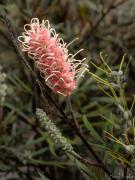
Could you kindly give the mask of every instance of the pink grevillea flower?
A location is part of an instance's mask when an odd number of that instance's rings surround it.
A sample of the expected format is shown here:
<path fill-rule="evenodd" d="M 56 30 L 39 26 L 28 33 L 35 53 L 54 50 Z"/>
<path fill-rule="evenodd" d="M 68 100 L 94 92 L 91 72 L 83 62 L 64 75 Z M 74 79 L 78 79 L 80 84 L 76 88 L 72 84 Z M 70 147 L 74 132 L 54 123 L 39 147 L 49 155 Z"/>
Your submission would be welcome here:
<path fill-rule="evenodd" d="M 18 39 L 22 44 L 22 47 L 23 51 L 27 51 L 30 58 L 33 59 L 36 65 L 42 74 L 44 79 L 45 79 L 46 84 L 54 91 L 52 92 L 58 93 L 64 96 L 71 94 L 71 93 L 77 86 L 78 81 L 79 79 L 84 73 L 87 68 L 87 66 L 83 61 L 86 59 L 78 60 L 74 58 L 82 49 L 77 52 L 77 53 L 73 55 L 68 53 L 68 47 L 73 41 L 71 43 L 67 44 L 64 42 L 62 38 L 59 38 L 54 29 L 50 27 L 49 21 L 44 19 L 40 25 L 38 18 L 33 18 L 30 23 L 31 24 L 26 24 L 24 27 L 25 32 L 22 33 L 22 36 L 19 36 Z"/>

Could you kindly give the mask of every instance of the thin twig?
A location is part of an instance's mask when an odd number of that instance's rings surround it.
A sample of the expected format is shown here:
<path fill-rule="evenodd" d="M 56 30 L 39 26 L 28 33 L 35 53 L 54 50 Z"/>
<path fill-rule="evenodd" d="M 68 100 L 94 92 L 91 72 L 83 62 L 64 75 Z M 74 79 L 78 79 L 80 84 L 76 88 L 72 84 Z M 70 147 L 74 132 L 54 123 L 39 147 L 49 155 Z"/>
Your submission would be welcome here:
<path fill-rule="evenodd" d="M 68 102 L 72 117 L 72 119 L 74 123 L 76 131 L 77 134 L 84 143 L 85 145 L 89 150 L 99 164 L 102 169 L 110 176 L 110 172 L 109 171 L 105 166 L 103 163 L 98 157 L 91 147 L 84 138 L 83 132 L 82 132 L 81 128 L 80 128 L 76 118 L 73 112 L 72 106 L 71 103 L 70 98 L 68 98 Z"/>
<path fill-rule="evenodd" d="M 103 11 L 101 16 L 100 17 L 90 30 L 84 37 L 85 40 L 86 38 L 86 40 L 85 44 L 88 40 L 90 35 L 91 34 L 96 31 L 96 30 L 99 26 L 100 24 L 104 19 L 112 10 L 117 8 L 119 6 L 125 2 L 125 0 L 121 1 L 117 3 L 115 2 L 117 1 L 112 0 L 111 4 L 109 6 L 104 13 L 104 11 Z"/>
<path fill-rule="evenodd" d="M 90 33 L 91 33 L 97 29 L 97 28 L 103 20 L 112 10 L 117 8 L 119 6 L 125 2 L 126 1 L 120 1 L 119 3 L 115 3 L 117 2 L 113 0 L 112 1 L 110 5 L 105 12 L 103 11 L 102 15 L 95 24 L 90 31 Z"/>
<path fill-rule="evenodd" d="M 94 166 L 102 168 L 102 165 L 100 164 L 98 164 L 92 161 L 86 159 L 81 156 L 77 157 L 77 159 L 78 159 L 85 164 L 89 166 Z"/>

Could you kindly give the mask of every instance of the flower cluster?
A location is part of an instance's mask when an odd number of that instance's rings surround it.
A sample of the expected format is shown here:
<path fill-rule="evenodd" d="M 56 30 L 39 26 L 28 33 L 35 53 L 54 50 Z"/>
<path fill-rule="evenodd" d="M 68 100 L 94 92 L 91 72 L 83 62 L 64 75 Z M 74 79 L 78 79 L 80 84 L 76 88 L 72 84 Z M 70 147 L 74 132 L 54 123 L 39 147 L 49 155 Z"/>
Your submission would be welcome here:
<path fill-rule="evenodd" d="M 51 28 L 48 20 L 43 20 L 41 24 L 40 23 L 38 19 L 39 18 L 33 18 L 30 23 L 31 24 L 26 24 L 24 27 L 25 32 L 22 33 L 22 36 L 19 36 L 18 39 L 22 44 L 22 47 L 23 51 L 27 51 L 30 58 L 33 59 L 36 65 L 40 71 L 44 78 L 46 83 L 53 91 L 53 92 L 58 93 L 64 96 L 71 94 L 71 93 L 77 86 L 78 81 L 81 76 L 83 76 L 84 73 L 88 66 L 84 63 L 85 58 L 80 60 L 75 59 L 75 57 L 82 49 L 77 52 L 77 53 L 73 55 L 68 53 L 68 47 L 72 42 L 68 44 L 65 43 L 62 38 L 59 38 L 58 35 L 53 28 Z"/>
<path fill-rule="evenodd" d="M 40 120 L 41 124 L 47 131 L 50 135 L 52 139 L 53 139 L 56 144 L 63 148 L 63 150 L 67 151 L 71 153 L 74 153 L 75 155 L 73 148 L 66 138 L 64 137 L 60 131 L 52 121 L 47 117 L 45 112 L 41 109 L 38 109 L 37 107 L 36 112 L 37 118 Z"/>

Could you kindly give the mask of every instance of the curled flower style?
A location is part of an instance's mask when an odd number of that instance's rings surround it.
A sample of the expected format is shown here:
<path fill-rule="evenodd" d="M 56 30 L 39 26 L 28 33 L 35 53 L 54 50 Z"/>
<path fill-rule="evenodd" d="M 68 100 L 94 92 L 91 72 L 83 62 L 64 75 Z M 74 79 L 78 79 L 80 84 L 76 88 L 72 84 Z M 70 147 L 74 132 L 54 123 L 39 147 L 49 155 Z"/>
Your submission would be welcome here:
<path fill-rule="evenodd" d="M 30 58 L 33 59 L 37 67 L 40 71 L 44 78 L 46 83 L 53 91 L 53 92 L 58 93 L 64 96 L 66 96 L 72 93 L 72 92 L 77 86 L 78 81 L 87 69 L 88 66 L 84 63 L 85 59 L 85 58 L 80 60 L 76 60 L 75 57 L 82 49 L 73 55 L 68 53 L 68 47 L 73 41 L 71 43 L 67 44 L 66 44 L 62 38 L 59 38 L 54 29 L 50 27 L 50 24 L 48 20 L 43 20 L 41 24 L 39 22 L 38 18 L 33 18 L 29 24 L 24 25 L 24 30 L 26 31 L 22 33 L 22 36 L 19 36 L 18 39 L 22 44 L 22 47 L 23 51 L 27 51 Z"/>

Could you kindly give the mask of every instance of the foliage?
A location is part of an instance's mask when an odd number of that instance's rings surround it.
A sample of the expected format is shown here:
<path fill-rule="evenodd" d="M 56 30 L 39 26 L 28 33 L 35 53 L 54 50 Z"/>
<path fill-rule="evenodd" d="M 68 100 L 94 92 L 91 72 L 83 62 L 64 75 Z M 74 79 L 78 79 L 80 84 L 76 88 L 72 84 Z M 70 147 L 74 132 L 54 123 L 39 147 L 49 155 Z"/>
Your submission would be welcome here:
<path fill-rule="evenodd" d="M 0 0 L 0 64 L 2 68 L 0 75 L 6 74 L 6 78 L 0 82 L 0 93 L 4 84 L 4 93 L 3 97 L 4 101 L 0 105 L 0 179 L 17 179 L 32 180 L 41 179 L 60 180 L 66 178 L 82 180 L 85 179 L 125 179 L 134 178 L 135 164 L 135 159 L 134 155 L 135 149 L 135 74 L 134 70 L 135 64 L 134 54 L 135 36 L 135 25 L 134 20 L 135 0 L 83 0 L 24 0 Z M 71 54 L 84 47 L 84 51 L 77 55 L 77 58 L 87 58 L 87 63 L 89 66 L 89 70 L 81 80 L 76 90 L 67 98 L 61 96 L 53 93 L 45 84 L 38 71 L 31 60 L 24 54 L 18 51 L 20 49 L 19 43 L 14 35 L 19 36 L 23 30 L 23 25 L 29 22 L 32 17 L 38 17 L 40 20 L 45 19 L 49 20 L 65 41 L 69 42 L 79 36 L 79 40 L 70 47 Z M 41 123 L 35 114 L 37 108 L 43 109 L 47 121 L 55 124 L 56 128 L 61 136 L 65 136 L 69 146 L 74 149 L 73 153 L 65 151 L 61 146 L 56 146 L 54 139 L 48 132 L 47 128 L 43 128 Z M 4 18 L 6 13 L 8 21 Z M 14 33 L 12 32 L 13 27 Z"/>

